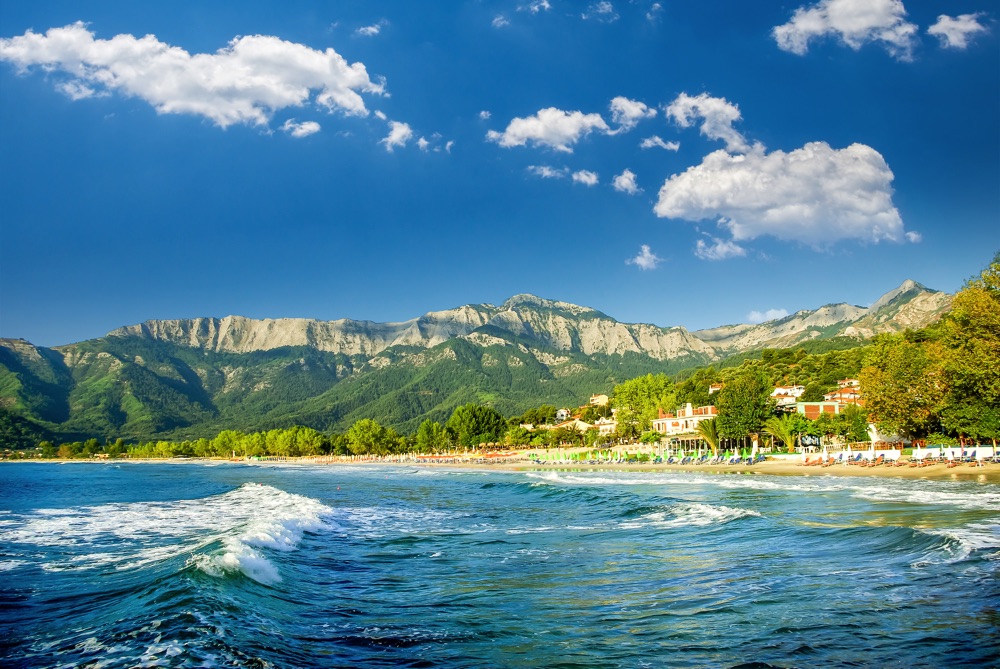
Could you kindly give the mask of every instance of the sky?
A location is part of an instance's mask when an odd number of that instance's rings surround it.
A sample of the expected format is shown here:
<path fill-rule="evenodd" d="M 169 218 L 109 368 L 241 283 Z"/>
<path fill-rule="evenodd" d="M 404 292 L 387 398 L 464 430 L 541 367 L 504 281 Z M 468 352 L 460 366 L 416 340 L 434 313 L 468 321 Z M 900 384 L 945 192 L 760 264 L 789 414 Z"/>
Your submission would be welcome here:
<path fill-rule="evenodd" d="M 145 320 L 228 316 L 401 321 L 466 304 L 498 304 L 521 292 L 592 307 L 622 322 L 700 328 L 766 320 L 831 303 L 869 304 L 907 279 L 954 293 L 1000 249 L 1000 13 L 990 0 L 603 1 L 507 0 L 240 3 L 88 1 L 0 2 L 0 335 L 49 347 L 81 341 Z"/>

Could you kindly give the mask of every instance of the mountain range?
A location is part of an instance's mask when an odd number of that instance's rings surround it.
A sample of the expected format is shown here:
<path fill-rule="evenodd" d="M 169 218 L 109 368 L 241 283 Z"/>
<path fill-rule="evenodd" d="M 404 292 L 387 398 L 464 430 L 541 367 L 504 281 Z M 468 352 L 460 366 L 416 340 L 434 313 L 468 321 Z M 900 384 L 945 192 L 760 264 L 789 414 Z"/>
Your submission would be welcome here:
<path fill-rule="evenodd" d="M 342 430 L 365 416 L 410 433 L 427 417 L 444 423 L 455 407 L 468 402 L 487 403 L 509 416 L 541 404 L 579 406 L 593 393 L 610 391 L 616 383 L 645 373 L 671 373 L 764 348 L 786 348 L 837 337 L 861 341 L 880 333 L 923 327 L 940 317 L 949 307 L 951 296 L 908 280 L 867 307 L 835 303 L 760 324 L 738 324 L 697 331 L 646 324 L 624 324 L 592 308 L 520 294 L 499 305 L 468 305 L 397 323 L 346 320 L 324 321 L 288 318 L 256 320 L 237 316 L 152 321 L 119 328 L 100 338 L 53 348 L 37 347 L 23 340 L 0 339 L 0 406 L 9 423 L 59 438 L 84 437 L 140 439 L 212 436 L 222 429 L 258 430 L 301 424 L 324 430 Z"/>

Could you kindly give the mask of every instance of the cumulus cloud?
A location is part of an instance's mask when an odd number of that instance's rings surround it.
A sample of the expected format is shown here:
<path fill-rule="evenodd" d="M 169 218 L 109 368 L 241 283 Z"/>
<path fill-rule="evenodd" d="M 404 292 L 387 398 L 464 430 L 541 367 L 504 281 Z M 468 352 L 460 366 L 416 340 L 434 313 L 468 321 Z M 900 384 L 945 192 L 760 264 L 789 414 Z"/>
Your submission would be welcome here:
<path fill-rule="evenodd" d="M 573 182 L 577 183 L 581 183 L 587 186 L 593 186 L 598 184 L 599 180 L 599 175 L 594 172 L 586 170 L 580 170 L 573 173 L 572 178 Z"/>
<path fill-rule="evenodd" d="M 594 19 L 602 22 L 611 23 L 618 20 L 619 16 L 615 10 L 611 2 L 605 0 L 591 3 L 581 17 L 586 20 Z"/>
<path fill-rule="evenodd" d="M 623 192 L 632 195 L 639 193 L 642 189 L 638 187 L 636 180 L 636 175 L 627 168 L 620 174 L 615 176 L 612 181 L 612 185 L 616 191 Z"/>
<path fill-rule="evenodd" d="M 491 112 L 490 112 L 486 110 L 483 110 L 479 112 L 479 118 L 482 120 L 487 120 L 491 118 Z"/>
<path fill-rule="evenodd" d="M 742 135 L 733 128 L 733 124 L 742 118 L 738 106 L 729 102 L 723 98 L 712 97 L 705 93 L 694 97 L 682 92 L 664 111 L 668 118 L 673 119 L 681 128 L 687 128 L 700 119 L 700 133 L 708 138 L 725 141 L 728 152 L 743 152 L 750 148 Z"/>
<path fill-rule="evenodd" d="M 649 245 L 642 245 L 639 253 L 635 257 L 625 260 L 626 264 L 633 264 L 645 271 L 655 269 L 662 259 L 654 254 L 651 250 Z"/>
<path fill-rule="evenodd" d="M 741 257 L 746 255 L 746 250 L 731 240 L 723 240 L 712 236 L 712 242 L 710 245 L 701 239 L 697 240 L 695 254 L 698 258 L 706 260 L 723 260 L 734 257 Z"/>
<path fill-rule="evenodd" d="M 937 22 L 927 30 L 928 34 L 938 37 L 943 48 L 967 49 L 971 37 L 989 31 L 979 20 L 983 13 L 974 14 L 964 14 L 957 17 L 952 17 L 945 15 L 940 15 Z"/>
<path fill-rule="evenodd" d="M 612 131 L 598 113 L 586 114 L 579 111 L 568 112 L 554 108 L 546 108 L 527 118 L 514 118 L 508 125 L 504 132 L 491 131 L 487 132 L 487 139 L 504 147 L 524 146 L 528 144 L 548 147 L 561 152 L 572 153 L 572 145 L 595 130 L 607 134 Z"/>
<path fill-rule="evenodd" d="M 531 165 L 526 169 L 533 175 L 543 178 L 565 178 L 569 173 L 569 168 L 556 168 L 545 165 Z"/>
<path fill-rule="evenodd" d="M 745 155 L 733 155 L 721 150 L 708 154 L 701 163 L 667 179 L 660 190 L 654 210 L 659 217 L 694 220 L 723 217 L 721 223 L 736 241 L 749 240 L 766 235 L 785 240 L 794 240 L 817 247 L 848 239 L 868 241 L 902 241 L 904 235 L 903 222 L 892 202 L 892 173 L 881 154 L 866 145 L 856 144 L 837 150 L 822 142 L 813 142 L 791 152 L 775 151 L 767 154 L 759 145 Z"/>
<path fill-rule="evenodd" d="M 254 35 L 236 38 L 215 53 L 191 54 L 183 49 L 160 41 L 153 34 L 139 38 L 124 33 L 107 40 L 97 39 L 82 21 L 39 34 L 29 31 L 18 37 L 0 39 L 0 60 L 7 60 L 24 72 L 38 66 L 47 72 L 58 72 L 69 78 L 61 86 L 85 97 L 111 91 L 144 100 L 160 113 L 197 114 L 224 128 L 234 124 L 266 125 L 275 111 L 312 102 L 324 109 L 351 115 L 368 114 L 361 93 L 383 94 L 384 84 L 373 82 L 362 63 L 350 64 L 331 48 L 322 51 L 271 36 Z"/>
<path fill-rule="evenodd" d="M 375 24 L 358 28 L 355 32 L 356 35 L 366 37 L 370 37 L 378 35 L 381 31 L 382 28 L 388 25 L 388 21 L 383 19 Z"/>
<path fill-rule="evenodd" d="M 656 117 L 657 109 L 649 107 L 640 101 L 636 101 L 620 96 L 613 98 L 610 104 L 611 115 L 612 121 L 620 126 L 618 132 L 627 132 L 636 126 L 640 120 Z"/>
<path fill-rule="evenodd" d="M 494 18 L 491 23 L 492 27 L 500 29 L 510 25 L 510 21 L 502 14 L 497 14 Z"/>
<path fill-rule="evenodd" d="M 922 236 L 919 232 L 913 231 L 909 231 L 905 233 L 905 239 L 911 243 L 920 243 L 922 240 Z"/>
<path fill-rule="evenodd" d="M 424 137 L 420 137 L 417 142 L 418 147 L 423 151 L 427 152 L 430 146 L 430 142 Z"/>
<path fill-rule="evenodd" d="M 399 147 L 405 147 L 408 141 L 412 139 L 414 133 L 409 125 L 403 122 L 389 121 L 390 131 L 388 135 L 378 143 L 384 144 L 388 152 L 393 152 L 394 148 Z"/>
<path fill-rule="evenodd" d="M 906 12 L 901 0 L 821 0 L 809 8 L 803 7 L 798 8 L 789 22 L 773 29 L 772 34 L 780 49 L 799 55 L 807 53 L 811 39 L 834 35 L 852 49 L 857 50 L 866 43 L 878 42 L 893 56 L 901 60 L 911 60 L 916 41 L 917 26 L 905 20 Z"/>
<path fill-rule="evenodd" d="M 679 143 L 675 141 L 665 141 L 660 137 L 655 135 L 650 137 L 643 139 L 639 146 L 643 149 L 656 148 L 660 148 L 671 151 L 678 151 L 680 147 Z"/>
<path fill-rule="evenodd" d="M 298 124 L 294 119 L 289 119 L 282 125 L 281 129 L 295 138 L 303 138 L 321 131 L 321 127 L 319 123 L 312 121 L 306 121 Z"/>
<path fill-rule="evenodd" d="M 790 313 L 784 309 L 769 309 L 763 312 L 755 310 L 751 311 L 746 317 L 748 322 L 752 324 L 756 324 L 781 319 L 787 317 Z"/>

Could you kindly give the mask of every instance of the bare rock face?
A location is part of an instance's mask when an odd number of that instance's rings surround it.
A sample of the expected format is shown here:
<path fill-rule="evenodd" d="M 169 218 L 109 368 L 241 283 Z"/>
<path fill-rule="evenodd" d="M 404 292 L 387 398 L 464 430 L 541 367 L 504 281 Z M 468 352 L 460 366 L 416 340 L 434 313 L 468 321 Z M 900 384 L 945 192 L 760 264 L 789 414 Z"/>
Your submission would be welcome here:
<path fill-rule="evenodd" d="M 692 355 L 715 359 L 737 352 L 764 347 L 789 347 L 812 339 L 839 336 L 866 338 L 879 333 L 922 327 L 939 318 L 950 305 L 950 295 L 930 290 L 912 281 L 906 281 L 898 288 L 885 294 L 869 308 L 845 304 L 826 305 L 815 310 L 804 310 L 784 318 L 755 325 L 739 324 L 692 332 L 680 327 L 663 328 L 650 324 L 623 324 L 593 309 L 525 294 L 514 296 L 501 305 L 466 305 L 453 309 L 427 313 L 421 317 L 397 323 L 380 323 L 344 319 L 332 321 L 288 318 L 256 320 L 238 316 L 159 321 L 124 327 L 109 333 L 110 337 L 138 336 L 212 351 L 244 353 L 293 346 L 306 346 L 325 351 L 373 359 L 389 347 L 400 345 L 430 348 L 460 336 L 485 347 L 504 340 L 494 335 L 469 337 L 485 326 L 507 333 L 513 338 L 530 340 L 532 346 L 586 354 L 620 355 L 632 352 L 660 360 L 669 360 Z"/>

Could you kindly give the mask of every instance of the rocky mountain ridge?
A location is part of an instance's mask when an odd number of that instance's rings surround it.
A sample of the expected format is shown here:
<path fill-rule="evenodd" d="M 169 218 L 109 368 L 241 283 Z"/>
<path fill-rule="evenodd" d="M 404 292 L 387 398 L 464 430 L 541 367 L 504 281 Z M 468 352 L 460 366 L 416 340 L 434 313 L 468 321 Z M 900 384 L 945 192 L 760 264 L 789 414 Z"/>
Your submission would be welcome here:
<path fill-rule="evenodd" d="M 384 323 L 343 319 L 331 321 L 289 318 L 256 320 L 239 316 L 152 321 L 116 329 L 107 337 L 139 337 L 217 352 L 245 353 L 305 345 L 320 351 L 372 358 L 385 350 L 397 346 L 434 347 L 456 337 L 465 337 L 487 326 L 558 350 L 607 355 L 639 354 L 663 361 L 694 354 L 714 360 L 735 353 L 763 347 L 789 347 L 811 339 L 841 336 L 868 338 L 882 332 L 922 327 L 939 317 L 950 305 L 950 296 L 908 280 L 866 308 L 842 303 L 827 305 L 756 325 L 738 324 L 691 332 L 681 326 L 661 327 L 649 324 L 625 324 L 587 307 L 522 294 L 514 296 L 499 306 L 480 304 L 433 312 L 404 322 Z"/>

